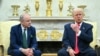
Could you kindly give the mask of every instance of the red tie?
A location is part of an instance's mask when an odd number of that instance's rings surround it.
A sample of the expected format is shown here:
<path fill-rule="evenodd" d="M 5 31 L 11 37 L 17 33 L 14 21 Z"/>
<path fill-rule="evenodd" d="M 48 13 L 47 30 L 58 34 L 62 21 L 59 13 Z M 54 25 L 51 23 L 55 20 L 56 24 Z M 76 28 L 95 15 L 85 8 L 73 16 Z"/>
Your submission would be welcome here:
<path fill-rule="evenodd" d="M 78 42 L 78 36 L 76 34 L 75 38 L 76 42 L 75 40 L 75 50 L 74 48 L 75 54 L 77 54 L 79 53 Z M 80 25 L 78 23 L 78 29 Z"/>

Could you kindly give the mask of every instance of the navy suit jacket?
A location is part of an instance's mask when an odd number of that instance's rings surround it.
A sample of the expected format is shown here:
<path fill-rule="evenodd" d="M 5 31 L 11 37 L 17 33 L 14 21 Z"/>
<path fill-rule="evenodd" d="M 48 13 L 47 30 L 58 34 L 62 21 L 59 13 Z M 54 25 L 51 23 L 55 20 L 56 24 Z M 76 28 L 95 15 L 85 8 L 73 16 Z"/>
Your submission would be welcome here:
<path fill-rule="evenodd" d="M 19 25 L 12 26 L 10 34 L 10 45 L 8 49 L 8 54 L 11 54 L 14 49 L 18 49 L 22 47 L 22 31 L 21 24 L 17 24 Z M 28 35 L 27 39 L 28 47 L 31 48 L 35 48 L 36 50 L 37 46 L 36 33 L 36 31 L 34 27 L 30 26 L 31 27 L 27 28 L 27 37 Z"/>
<path fill-rule="evenodd" d="M 78 45 L 80 52 L 84 52 L 89 50 L 88 49 L 92 48 L 90 46 L 90 41 L 91 43 L 93 39 L 93 35 L 92 30 L 93 26 L 87 23 L 83 22 L 80 28 L 81 32 L 80 36 L 78 38 Z M 74 49 L 75 45 L 75 33 L 70 26 L 72 24 L 66 24 L 64 28 L 64 31 L 63 40 L 62 40 L 65 48 L 67 49 L 68 45 L 69 46 Z"/>

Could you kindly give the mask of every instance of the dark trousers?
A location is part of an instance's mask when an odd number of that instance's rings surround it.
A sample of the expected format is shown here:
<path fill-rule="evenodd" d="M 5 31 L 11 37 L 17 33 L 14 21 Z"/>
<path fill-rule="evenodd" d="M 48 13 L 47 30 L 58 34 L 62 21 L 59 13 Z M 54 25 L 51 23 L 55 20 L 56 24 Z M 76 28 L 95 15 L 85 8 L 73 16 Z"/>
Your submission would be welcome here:
<path fill-rule="evenodd" d="M 15 51 L 14 49 L 11 55 L 12 56 L 25 56 L 21 51 L 16 49 Z M 41 56 L 41 51 L 39 50 L 34 50 L 33 52 L 35 53 L 32 55 L 37 56 Z"/>
<path fill-rule="evenodd" d="M 78 54 L 74 56 L 97 56 L 96 52 L 91 48 L 89 49 L 87 50 L 89 51 L 85 51 L 84 53 L 79 52 L 81 53 Z M 69 56 L 69 53 L 65 50 L 67 49 L 63 48 L 58 51 L 58 56 Z"/>

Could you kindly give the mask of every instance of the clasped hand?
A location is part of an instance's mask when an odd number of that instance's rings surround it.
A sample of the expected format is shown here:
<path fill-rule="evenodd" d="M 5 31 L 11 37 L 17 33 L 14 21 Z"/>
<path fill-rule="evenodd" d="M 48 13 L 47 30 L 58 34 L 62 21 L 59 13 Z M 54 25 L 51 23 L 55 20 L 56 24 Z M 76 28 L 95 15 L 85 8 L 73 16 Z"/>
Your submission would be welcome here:
<path fill-rule="evenodd" d="M 23 54 L 25 54 L 27 56 L 33 56 L 33 50 L 30 48 L 26 48 L 28 49 L 23 49 L 21 50 Z"/>
<path fill-rule="evenodd" d="M 77 33 L 80 31 L 79 26 L 76 24 L 71 24 L 71 27 L 73 30 L 74 31 Z"/>

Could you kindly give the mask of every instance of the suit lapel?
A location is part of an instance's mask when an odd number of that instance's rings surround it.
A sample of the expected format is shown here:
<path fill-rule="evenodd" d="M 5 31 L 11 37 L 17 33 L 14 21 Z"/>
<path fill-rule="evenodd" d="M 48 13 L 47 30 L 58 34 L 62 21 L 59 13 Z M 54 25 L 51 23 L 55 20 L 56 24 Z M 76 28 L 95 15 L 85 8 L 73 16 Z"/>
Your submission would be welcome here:
<path fill-rule="evenodd" d="M 85 28 L 85 23 L 83 22 L 81 26 L 80 30 L 83 31 L 87 28 Z"/>
<path fill-rule="evenodd" d="M 70 26 L 73 37 L 77 36 L 76 35 L 76 34 Z M 74 22 L 73 22 L 74 24 L 76 23 Z"/>
<path fill-rule="evenodd" d="M 21 25 L 19 25 L 18 29 L 19 27 L 18 32 L 19 38 L 18 38 L 20 41 L 22 45 L 22 36 L 23 38 L 22 33 Z"/>
<path fill-rule="evenodd" d="M 27 30 L 27 43 L 29 44 L 30 42 L 30 40 L 31 32 L 29 28 Z M 28 46 L 29 46 L 29 45 L 28 45 Z"/>
<path fill-rule="evenodd" d="M 75 44 L 75 38 L 76 34 L 70 26 L 70 28 L 71 32 L 70 30 L 71 39 L 73 39 L 73 43 Z"/>

